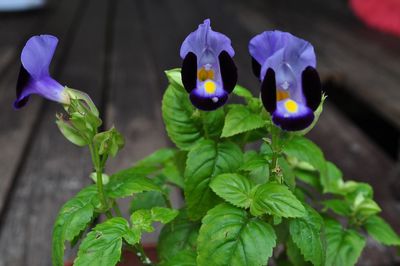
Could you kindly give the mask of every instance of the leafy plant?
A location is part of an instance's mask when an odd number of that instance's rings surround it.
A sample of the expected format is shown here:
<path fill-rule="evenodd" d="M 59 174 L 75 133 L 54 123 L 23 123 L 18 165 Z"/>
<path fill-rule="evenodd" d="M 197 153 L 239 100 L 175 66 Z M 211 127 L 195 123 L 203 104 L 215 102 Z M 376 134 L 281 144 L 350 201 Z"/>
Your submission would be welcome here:
<path fill-rule="evenodd" d="M 25 54 L 34 51 L 52 54 L 43 59 L 48 65 L 38 64 L 41 71 L 22 68 L 17 90 L 18 98 L 15 105 L 18 109 L 25 104 L 33 85 L 45 97 L 63 104 L 66 114 L 58 114 L 56 123 L 67 140 L 80 147 L 87 147 L 90 151 L 94 172 L 90 175 L 95 183 L 83 189 L 63 205 L 56 219 L 53 231 L 52 252 L 53 265 L 62 266 L 66 241 L 73 245 L 80 243 L 74 266 L 111 266 L 117 264 L 124 249 L 133 251 L 145 265 L 155 265 L 145 253 L 141 241 L 143 233 L 154 231 L 153 222 L 165 224 L 161 232 L 158 245 L 159 265 L 238 266 L 251 266 L 266 265 L 272 260 L 280 264 L 307 265 L 348 266 L 356 263 L 366 243 L 367 235 L 384 245 L 400 246 L 400 238 L 379 215 L 380 208 L 373 198 L 373 190 L 368 184 L 344 180 L 341 171 L 331 162 L 327 161 L 318 146 L 304 136 L 317 121 L 325 98 L 321 93 L 319 77 L 314 67 L 315 61 L 309 44 L 289 34 L 280 32 L 266 32 L 255 37 L 249 44 L 255 72 L 262 82 L 261 99 L 253 96 L 249 90 L 236 84 L 236 68 L 232 62 L 233 50 L 225 37 L 212 31 L 207 19 L 182 45 L 183 68 L 166 71 L 169 84 L 162 101 L 162 113 L 167 133 L 176 148 L 166 148 L 156 151 L 129 168 L 110 175 L 105 173 L 106 162 L 110 156 L 115 157 L 124 144 L 123 136 L 114 128 L 100 132 L 101 121 L 98 110 L 86 94 L 66 87 L 60 87 L 56 81 L 50 81 L 55 86 L 40 87 L 51 78 L 47 74 L 44 82 L 38 72 L 43 71 L 48 74 L 48 66 L 56 44 L 55 39 L 47 36 L 35 36 L 32 42 L 28 42 Z M 300 43 L 300 55 L 276 66 L 268 61 L 261 64 L 257 46 L 264 37 L 267 41 L 275 38 L 284 46 L 280 53 L 287 48 L 289 57 L 297 52 L 291 45 Z M 196 49 L 191 39 L 205 32 L 209 33 L 203 38 L 214 38 L 212 44 L 221 51 L 218 57 L 220 70 L 215 72 L 211 63 L 197 70 L 196 57 L 202 57 L 207 49 Z M 178 210 L 172 208 L 169 193 L 172 185 L 184 192 L 185 206 Z M 291 67 L 284 65 L 292 59 L 308 63 L 300 69 L 301 79 L 294 78 Z M 118 206 L 118 200 L 127 197 L 132 199 L 129 216 L 124 217 Z M 237 103 L 225 104 L 231 92 L 237 99 Z M 277 89 L 282 70 L 286 79 Z M 288 91 L 297 81 L 303 85 Z M 104 221 L 98 222 L 97 218 L 104 215 Z M 40 78 L 42 83 L 36 84 L 34 80 Z M 27 86 L 26 75 L 31 76 Z"/>

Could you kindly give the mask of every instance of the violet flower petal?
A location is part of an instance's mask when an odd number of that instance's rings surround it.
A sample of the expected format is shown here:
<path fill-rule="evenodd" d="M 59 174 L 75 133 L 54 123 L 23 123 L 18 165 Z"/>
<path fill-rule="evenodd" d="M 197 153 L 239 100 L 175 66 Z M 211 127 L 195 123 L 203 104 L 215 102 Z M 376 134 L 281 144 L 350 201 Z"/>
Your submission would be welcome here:
<path fill-rule="evenodd" d="M 68 103 L 69 101 L 68 95 L 64 91 L 65 87 L 49 76 L 49 67 L 59 40 L 56 37 L 49 35 L 32 36 L 27 42 L 21 53 L 21 62 L 22 64 L 16 88 L 17 98 L 14 103 L 14 107 L 18 109 L 22 107 L 27 103 L 28 99 L 31 94 L 37 94 L 47 99 L 62 103 Z"/>
<path fill-rule="evenodd" d="M 187 92 L 190 93 L 190 98 L 193 105 L 199 109 L 204 110 L 214 110 L 223 105 L 227 101 L 228 95 L 232 91 L 236 84 L 237 80 L 237 70 L 232 58 L 234 54 L 230 39 L 222 34 L 211 30 L 209 18 L 199 25 L 198 29 L 187 36 L 181 47 L 180 54 L 183 60 L 182 69 L 182 82 Z"/>

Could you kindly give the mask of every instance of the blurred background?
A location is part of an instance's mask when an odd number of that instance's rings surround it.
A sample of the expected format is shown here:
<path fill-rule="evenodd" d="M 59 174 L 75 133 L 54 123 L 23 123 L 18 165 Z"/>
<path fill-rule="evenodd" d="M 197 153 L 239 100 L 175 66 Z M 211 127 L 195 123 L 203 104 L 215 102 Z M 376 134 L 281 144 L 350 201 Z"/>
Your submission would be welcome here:
<path fill-rule="evenodd" d="M 206 18 L 211 18 L 213 29 L 224 33 L 231 38 L 236 54 L 235 59 L 239 72 L 239 83 L 257 93 L 260 85 L 252 73 L 247 47 L 251 37 L 265 30 L 277 29 L 290 32 L 311 42 L 317 51 L 318 66 L 328 98 L 318 125 L 308 136 L 324 149 L 326 157 L 341 168 L 346 178 L 367 182 L 374 186 L 376 199 L 382 207 L 384 216 L 400 234 L 400 167 L 398 162 L 400 127 L 400 37 L 400 0 L 394 0 L 307 0 L 51 0 L 0 0 L 0 185 L 0 266 L 51 266 L 51 229 L 58 210 L 65 201 L 90 182 L 91 163 L 88 152 L 72 145 L 61 136 L 55 124 L 55 113 L 61 110 L 60 106 L 33 96 L 26 107 L 18 111 L 12 109 L 15 93 L 15 87 L 20 65 L 20 51 L 29 36 L 46 33 L 56 35 L 60 40 L 52 66 L 52 73 L 61 83 L 89 93 L 101 111 L 106 129 L 114 124 L 126 138 L 126 145 L 117 160 L 112 160 L 107 169 L 109 173 L 121 168 L 131 166 L 134 162 L 158 148 L 171 145 L 166 136 L 160 113 L 161 99 L 167 83 L 163 70 L 180 67 L 179 48 L 186 35 L 195 29 Z M 381 247 L 371 240 L 358 265 L 400 265 L 400 260 L 394 250 Z M 68 250 L 67 257 L 72 258 L 74 253 Z"/>

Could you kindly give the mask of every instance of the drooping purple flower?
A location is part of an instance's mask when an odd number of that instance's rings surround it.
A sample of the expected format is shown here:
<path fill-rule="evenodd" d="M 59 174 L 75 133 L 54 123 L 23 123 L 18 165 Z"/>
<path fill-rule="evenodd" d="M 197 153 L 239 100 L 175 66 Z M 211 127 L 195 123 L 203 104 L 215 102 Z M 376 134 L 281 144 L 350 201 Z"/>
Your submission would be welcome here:
<path fill-rule="evenodd" d="M 266 31 L 251 39 L 249 46 L 249 51 L 252 57 L 253 72 L 259 78 L 262 83 L 261 88 L 261 99 L 267 111 L 272 115 L 272 119 L 275 124 L 285 130 L 292 131 L 302 130 L 308 127 L 314 121 L 314 112 L 318 107 L 321 101 L 322 95 L 320 78 L 316 69 L 316 58 L 313 46 L 309 42 L 294 36 L 290 33 L 278 31 Z"/>
<path fill-rule="evenodd" d="M 69 104 L 69 97 L 64 86 L 60 84 L 49 75 L 49 67 L 59 40 L 56 37 L 49 35 L 32 36 L 27 42 L 21 53 L 21 63 L 22 63 L 16 87 L 16 95 L 17 97 L 14 103 L 14 107 L 18 109 L 24 106 L 27 102 L 30 95 L 37 94 L 47 99 L 65 104 Z"/>
<path fill-rule="evenodd" d="M 182 69 L 182 81 L 186 90 L 190 95 L 190 99 L 193 105 L 199 109 L 208 111 L 216 109 L 226 103 L 229 93 L 231 93 L 235 86 L 237 81 L 237 70 L 232 58 L 234 54 L 230 39 L 226 36 L 220 33 L 213 31 L 210 26 L 210 20 L 206 19 L 203 23 L 199 25 L 198 29 L 187 36 L 181 46 L 180 55 L 183 60 Z"/>

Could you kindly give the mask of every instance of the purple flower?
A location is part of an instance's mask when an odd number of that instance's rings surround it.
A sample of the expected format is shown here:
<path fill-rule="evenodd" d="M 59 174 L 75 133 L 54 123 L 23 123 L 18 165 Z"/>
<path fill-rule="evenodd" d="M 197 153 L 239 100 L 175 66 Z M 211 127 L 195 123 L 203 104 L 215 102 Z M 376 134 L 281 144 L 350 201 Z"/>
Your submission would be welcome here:
<path fill-rule="evenodd" d="M 261 99 L 267 111 L 272 115 L 272 119 L 275 124 L 285 130 L 294 131 L 305 129 L 314 121 L 314 112 L 318 107 L 321 101 L 322 95 L 320 78 L 316 69 L 316 58 L 313 46 L 308 42 L 302 39 L 296 37 L 289 33 L 277 31 L 266 31 L 252 38 L 249 44 L 249 51 L 252 57 L 253 69 L 254 74 L 259 78 L 262 83 L 261 88 Z"/>
<path fill-rule="evenodd" d="M 27 42 L 21 53 L 21 61 L 22 63 L 16 88 L 17 97 L 14 103 L 14 107 L 18 109 L 24 106 L 27 102 L 31 94 L 37 94 L 47 99 L 65 104 L 69 104 L 69 97 L 64 87 L 51 77 L 49 73 L 49 67 L 57 45 L 59 40 L 56 37 L 49 35 L 32 36 Z"/>
<path fill-rule="evenodd" d="M 210 26 L 210 20 L 206 19 L 203 24 L 199 25 L 198 29 L 187 36 L 181 46 L 180 55 L 183 60 L 182 69 L 182 81 L 185 88 L 190 95 L 190 99 L 193 105 L 199 109 L 208 111 L 217 109 L 227 101 L 229 92 L 230 94 L 235 87 L 237 80 L 237 70 L 232 58 L 234 54 L 230 39 L 226 36 L 220 33 L 213 31 Z"/>

